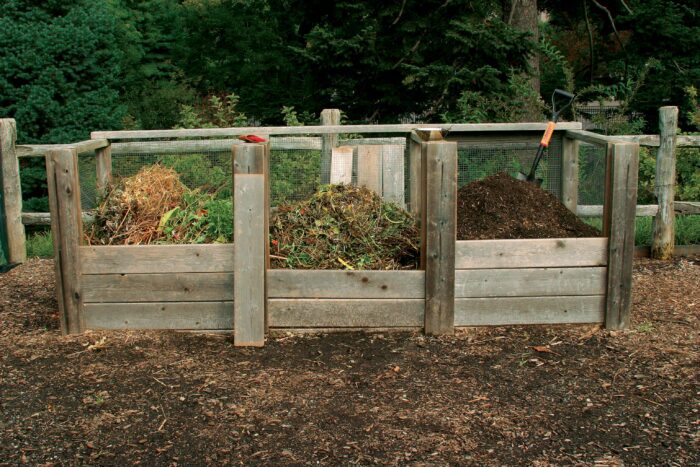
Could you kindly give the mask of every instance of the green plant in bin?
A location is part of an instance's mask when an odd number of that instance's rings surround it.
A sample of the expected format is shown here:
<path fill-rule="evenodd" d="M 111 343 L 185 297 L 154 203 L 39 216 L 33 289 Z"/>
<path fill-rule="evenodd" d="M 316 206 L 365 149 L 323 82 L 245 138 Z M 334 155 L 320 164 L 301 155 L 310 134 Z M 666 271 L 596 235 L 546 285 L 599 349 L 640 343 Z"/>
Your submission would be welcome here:
<path fill-rule="evenodd" d="M 184 193 L 182 205 L 169 210 L 162 216 L 159 227 L 165 237 L 164 243 L 178 243 L 182 244 L 189 243 L 199 244 L 204 243 L 226 243 L 231 241 L 233 237 L 233 210 L 231 201 L 227 199 L 216 199 L 212 194 L 204 193 L 195 190 Z"/>

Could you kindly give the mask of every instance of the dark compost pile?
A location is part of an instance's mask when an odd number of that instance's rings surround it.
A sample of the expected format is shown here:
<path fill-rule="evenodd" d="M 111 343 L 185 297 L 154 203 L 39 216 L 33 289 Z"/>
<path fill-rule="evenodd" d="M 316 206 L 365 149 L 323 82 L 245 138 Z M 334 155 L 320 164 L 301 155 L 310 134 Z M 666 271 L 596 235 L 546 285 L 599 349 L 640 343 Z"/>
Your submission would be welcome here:
<path fill-rule="evenodd" d="M 583 222 L 563 205 L 555 196 L 531 183 L 515 179 L 505 173 L 498 173 L 482 180 L 469 183 L 459 190 L 457 210 L 457 240 L 498 239 L 560 238 L 571 237 L 597 237 L 601 235 L 597 229 Z"/>

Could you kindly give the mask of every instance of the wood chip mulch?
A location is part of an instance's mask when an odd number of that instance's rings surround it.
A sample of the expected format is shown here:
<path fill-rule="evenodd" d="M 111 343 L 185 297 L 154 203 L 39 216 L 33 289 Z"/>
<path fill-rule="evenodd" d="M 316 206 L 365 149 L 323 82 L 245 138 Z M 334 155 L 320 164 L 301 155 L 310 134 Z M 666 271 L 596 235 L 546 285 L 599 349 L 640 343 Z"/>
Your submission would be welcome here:
<path fill-rule="evenodd" d="M 0 276 L 0 465 L 103 465 L 350 464 L 495 465 L 700 465 L 700 257 L 664 263 L 640 259 L 635 266 L 633 319 L 629 332 L 608 332 L 595 326 L 483 328 L 460 331 L 454 337 L 434 338 L 408 333 L 272 336 L 264 349 L 234 349 L 229 335 L 164 332 L 95 332 L 65 338 L 58 333 L 52 261 L 33 260 Z"/>

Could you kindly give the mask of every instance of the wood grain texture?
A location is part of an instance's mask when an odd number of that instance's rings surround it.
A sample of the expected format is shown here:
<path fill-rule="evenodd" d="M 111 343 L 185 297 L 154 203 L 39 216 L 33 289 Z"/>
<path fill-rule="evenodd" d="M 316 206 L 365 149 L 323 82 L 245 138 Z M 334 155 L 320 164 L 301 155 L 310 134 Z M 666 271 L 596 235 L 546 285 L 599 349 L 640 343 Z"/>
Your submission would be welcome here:
<path fill-rule="evenodd" d="M 437 141 L 422 144 L 422 161 L 425 187 L 422 211 L 422 247 L 424 251 L 426 280 L 425 311 L 425 333 L 429 335 L 449 334 L 454 332 L 455 255 L 456 228 L 457 174 L 457 144 L 453 142 Z"/>
<path fill-rule="evenodd" d="M 579 181 L 579 141 L 568 138 L 563 138 L 562 145 L 562 180 L 561 201 L 569 210 L 575 213 L 577 208 L 578 201 Z"/>
<path fill-rule="evenodd" d="M 75 149 L 79 155 L 93 152 L 109 145 L 110 143 L 108 139 L 101 138 L 103 139 L 94 139 L 82 141 L 77 143 L 63 144 L 24 145 L 17 146 L 17 157 L 28 157 L 45 156 L 49 150 Z"/>
<path fill-rule="evenodd" d="M 330 178 L 330 184 L 341 184 L 350 185 L 352 182 L 352 174 L 354 150 L 352 146 L 340 146 L 332 149 L 332 154 Z"/>
<path fill-rule="evenodd" d="M 607 280 L 607 269 L 603 267 L 577 267 L 575 268 L 534 268 L 512 269 L 483 269 L 461 270 L 456 271 L 455 284 L 455 298 L 510 297 L 552 296 L 563 295 L 605 295 Z"/>
<path fill-rule="evenodd" d="M 676 137 L 678 121 L 678 107 L 662 107 L 659 112 L 660 143 L 656 159 L 655 192 L 658 204 L 658 211 L 654 218 L 651 248 L 653 258 L 665 260 L 672 258 L 675 244 L 675 231 L 674 227 L 675 217 L 674 202 L 676 178 Z"/>
<path fill-rule="evenodd" d="M 0 211 L 2 227 L 6 235 L 7 245 L 2 245 L 8 263 L 23 263 L 26 259 L 26 244 L 25 229 L 21 219 L 22 209 L 22 195 L 20 179 L 19 163 L 16 153 L 16 123 L 14 119 L 0 119 L 0 190 L 2 190 L 2 199 L 3 205 Z"/>
<path fill-rule="evenodd" d="M 206 244 L 204 245 L 130 245 L 108 246 L 84 246 L 80 247 L 83 274 L 108 274 L 187 273 L 220 272 L 233 272 L 234 268 L 233 258 L 234 254 L 234 244 Z"/>
<path fill-rule="evenodd" d="M 231 138 L 227 139 L 188 140 L 172 141 L 144 141 L 117 143 L 112 144 L 112 150 L 114 155 L 129 154 L 188 154 L 200 152 L 229 152 L 234 145 L 243 145 L 247 143 L 237 139 Z M 298 136 L 296 137 L 269 137 L 270 146 L 272 150 L 321 150 L 321 137 L 310 137 Z"/>
<path fill-rule="evenodd" d="M 325 133 L 321 139 L 321 184 L 326 184 L 330 183 L 331 165 L 332 149 L 338 146 L 339 137 L 337 133 Z M 320 116 L 320 122 L 322 126 L 336 126 L 340 124 L 340 109 L 322 109 Z"/>
<path fill-rule="evenodd" d="M 111 140 L 140 139 L 182 138 L 195 137 L 228 137 L 248 134 L 267 135 L 293 135 L 353 133 L 380 133 L 384 134 L 397 133 L 406 134 L 417 128 L 432 127 L 444 128 L 453 133 L 529 131 L 542 133 L 547 127 L 547 123 L 497 123 L 463 124 L 423 123 L 421 124 L 361 125 L 345 125 L 282 127 L 245 127 L 223 128 L 166 130 L 95 131 L 91 133 L 91 138 L 99 139 L 103 138 Z M 557 124 L 558 130 L 580 130 L 583 125 L 579 122 L 561 122 Z"/>
<path fill-rule="evenodd" d="M 85 325 L 86 329 L 147 329 L 194 330 L 229 330 L 233 328 L 233 302 L 171 302 L 169 303 L 94 303 L 84 305 Z"/>
<path fill-rule="evenodd" d="M 612 166 L 609 222 L 610 226 L 607 296 L 605 325 L 609 329 L 626 329 L 629 324 L 629 316 L 631 304 L 632 282 L 632 270 L 634 254 L 635 220 L 635 209 L 637 197 L 637 189 L 639 150 L 639 145 L 635 143 L 618 143 L 614 145 Z"/>
<path fill-rule="evenodd" d="M 603 266 L 607 265 L 608 247 L 608 240 L 604 238 L 564 238 L 560 239 L 530 239 L 508 240 L 482 240 L 460 241 L 456 242 L 456 269 L 462 269 L 521 268 L 544 267 L 570 267 Z"/>
<path fill-rule="evenodd" d="M 234 278 L 233 273 L 163 273 L 161 274 L 115 274 L 83 275 L 81 279 L 83 288 L 83 299 L 84 303 L 135 302 L 186 302 L 209 301 L 233 301 L 233 290 Z"/>
<path fill-rule="evenodd" d="M 675 213 L 684 215 L 695 214 L 700 214 L 700 202 L 688 202 L 674 201 L 674 209 Z M 603 205 L 578 205 L 576 212 L 579 217 L 603 217 Z M 637 205 L 635 211 L 637 217 L 644 217 L 655 216 L 658 211 L 658 205 Z"/>
<path fill-rule="evenodd" d="M 409 210 L 417 219 L 421 219 L 422 195 L 422 162 L 421 141 L 415 141 L 414 137 L 417 138 L 419 137 L 413 133 L 409 143 L 409 153 L 408 157 L 409 169 L 409 201 L 408 206 Z"/>
<path fill-rule="evenodd" d="M 381 159 L 382 155 L 381 146 L 375 145 L 364 145 L 357 148 L 357 182 L 358 186 L 365 187 L 381 195 L 382 193 L 382 182 L 381 177 L 382 163 Z"/>
<path fill-rule="evenodd" d="M 601 323 L 604 317 L 605 296 L 574 296 L 498 298 L 464 298 L 456 300 L 455 309 L 455 326 L 513 325 L 548 324 Z"/>
<path fill-rule="evenodd" d="M 83 236 L 77 151 L 73 149 L 50 150 L 46 155 L 47 175 L 52 222 L 52 231 L 57 278 L 57 285 L 61 288 L 57 290 L 62 331 L 70 334 L 83 332 L 82 313 L 81 260 L 79 247 Z"/>
<path fill-rule="evenodd" d="M 269 298 L 358 298 L 368 299 L 375 298 L 416 299 L 425 297 L 425 273 L 421 271 L 336 271 L 314 270 L 286 270 L 280 269 L 267 271 L 267 289 Z"/>
<path fill-rule="evenodd" d="M 264 346 L 266 315 L 265 280 L 267 259 L 266 251 L 269 235 L 266 230 L 268 213 L 266 170 L 268 166 L 266 160 L 267 151 L 265 145 L 257 144 L 233 147 L 234 243 L 234 274 L 236 279 L 233 284 L 234 296 L 234 346 Z"/>
<path fill-rule="evenodd" d="M 96 151 L 96 189 L 99 197 L 104 196 L 106 191 L 112 182 L 112 163 L 111 152 L 112 150 L 110 145 L 107 146 Z"/>
<path fill-rule="evenodd" d="M 413 327 L 422 326 L 424 319 L 423 314 L 425 302 L 421 299 L 270 299 L 268 304 L 269 310 L 269 322 L 271 328 L 306 328 L 321 327 L 326 328 L 357 327 Z"/>

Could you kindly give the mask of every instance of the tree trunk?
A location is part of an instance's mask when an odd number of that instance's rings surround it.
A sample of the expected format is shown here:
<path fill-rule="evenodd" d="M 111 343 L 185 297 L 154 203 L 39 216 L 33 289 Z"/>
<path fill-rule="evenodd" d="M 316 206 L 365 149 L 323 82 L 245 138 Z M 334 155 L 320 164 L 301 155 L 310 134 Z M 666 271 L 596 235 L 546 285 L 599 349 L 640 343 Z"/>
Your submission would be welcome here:
<path fill-rule="evenodd" d="M 539 16 L 537 0 L 511 0 L 511 8 L 508 19 L 509 24 L 520 31 L 532 32 L 535 43 L 539 40 L 538 23 Z M 530 80 L 533 89 L 539 96 L 540 90 L 540 78 L 539 55 L 535 53 L 531 56 L 529 61 L 532 71 L 532 76 Z"/>

